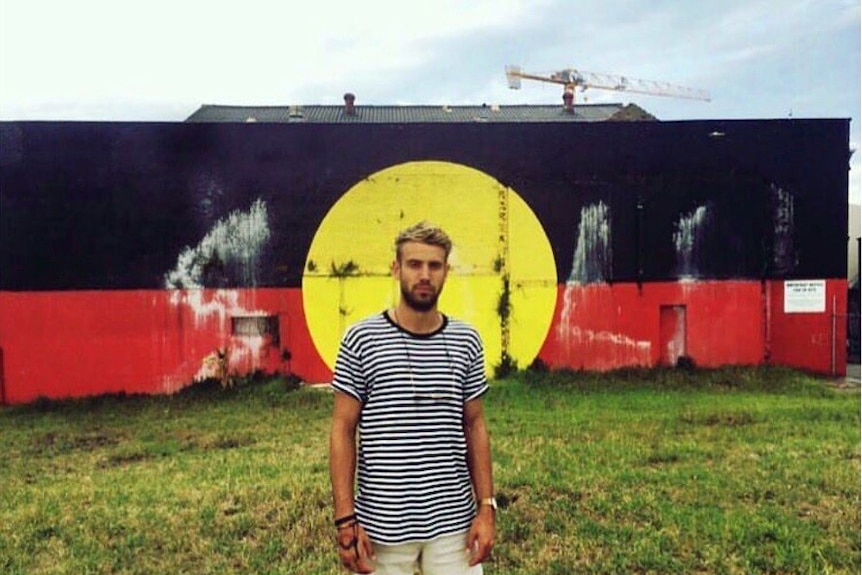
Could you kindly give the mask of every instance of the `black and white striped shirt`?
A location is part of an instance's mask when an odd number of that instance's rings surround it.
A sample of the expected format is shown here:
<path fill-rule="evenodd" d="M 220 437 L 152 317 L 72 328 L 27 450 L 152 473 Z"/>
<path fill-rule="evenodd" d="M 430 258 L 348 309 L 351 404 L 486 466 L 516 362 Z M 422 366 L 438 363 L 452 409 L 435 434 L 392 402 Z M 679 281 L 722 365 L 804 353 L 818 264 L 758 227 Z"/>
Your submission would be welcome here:
<path fill-rule="evenodd" d="M 349 394 L 362 404 L 359 426 L 359 449 L 355 509 L 361 523 L 373 541 L 388 544 L 421 541 L 468 530 L 475 513 L 475 504 L 466 455 L 467 449 L 463 426 L 464 404 L 483 395 L 488 389 L 484 371 L 484 353 L 480 337 L 474 328 L 461 321 L 443 316 L 443 325 L 431 334 L 413 334 L 396 325 L 385 312 L 361 321 L 349 328 L 343 337 L 336 361 L 332 386 L 335 391 Z"/>

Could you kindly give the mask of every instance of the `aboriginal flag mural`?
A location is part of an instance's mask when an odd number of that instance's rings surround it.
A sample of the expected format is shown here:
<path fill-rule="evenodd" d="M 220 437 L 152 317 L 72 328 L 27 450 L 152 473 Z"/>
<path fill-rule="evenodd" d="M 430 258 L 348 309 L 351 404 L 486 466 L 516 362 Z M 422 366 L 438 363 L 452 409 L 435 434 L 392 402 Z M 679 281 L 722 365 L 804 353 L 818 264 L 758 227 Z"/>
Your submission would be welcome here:
<path fill-rule="evenodd" d="M 111 392 L 171 393 L 199 379 L 262 371 L 294 374 L 306 382 L 328 382 L 340 336 L 350 323 L 392 305 L 399 293 L 389 273 L 396 233 L 422 219 L 436 222 L 453 236 L 452 270 L 440 301 L 442 311 L 476 324 L 486 345 L 488 375 L 501 363 L 603 371 L 628 366 L 673 365 L 683 356 L 702 366 L 779 363 L 823 373 L 843 373 L 846 333 L 832 315 L 846 312 L 846 236 L 849 121 L 845 120 L 444 124 L 320 124 L 0 123 L 0 378 L 3 403 Z M 799 307 L 788 293 L 812 288 L 813 308 Z"/>

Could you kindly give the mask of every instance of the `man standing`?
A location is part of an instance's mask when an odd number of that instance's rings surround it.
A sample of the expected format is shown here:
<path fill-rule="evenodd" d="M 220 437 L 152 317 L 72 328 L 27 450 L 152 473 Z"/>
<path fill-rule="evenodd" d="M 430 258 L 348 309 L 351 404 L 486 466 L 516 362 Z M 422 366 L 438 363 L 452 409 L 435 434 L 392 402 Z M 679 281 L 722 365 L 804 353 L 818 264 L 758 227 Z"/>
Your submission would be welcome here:
<path fill-rule="evenodd" d="M 412 575 L 417 565 L 424 575 L 479 575 L 494 543 L 496 502 L 494 498 L 490 446 L 481 399 L 489 388 L 484 373 L 484 353 L 479 334 L 468 324 L 443 315 L 436 306 L 447 276 L 451 240 L 440 228 L 422 222 L 399 233 L 391 274 L 400 282 L 401 298 L 396 306 L 351 326 L 343 337 L 336 361 L 332 386 L 335 392 L 330 448 L 330 465 L 338 552 L 343 565 L 354 573 L 376 573 L 380 575 Z"/>

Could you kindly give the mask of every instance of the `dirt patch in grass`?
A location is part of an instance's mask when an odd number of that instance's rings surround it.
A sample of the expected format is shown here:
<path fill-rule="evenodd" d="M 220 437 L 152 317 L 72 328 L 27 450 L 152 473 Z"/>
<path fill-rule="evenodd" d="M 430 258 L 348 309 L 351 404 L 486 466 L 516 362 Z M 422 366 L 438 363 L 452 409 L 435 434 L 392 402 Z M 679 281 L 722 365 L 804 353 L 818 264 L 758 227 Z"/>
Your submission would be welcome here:
<path fill-rule="evenodd" d="M 194 441 L 190 444 L 202 450 L 216 450 L 235 449 L 253 445 L 257 442 L 254 438 L 247 436 L 225 436 L 220 435 L 213 437 L 205 437 Z"/>
<path fill-rule="evenodd" d="M 79 434 L 64 434 L 51 431 L 46 433 L 35 436 L 28 451 L 32 455 L 42 455 L 51 456 L 78 451 L 85 452 L 90 452 L 98 449 L 115 446 L 120 443 L 120 439 L 101 432 L 95 432 Z"/>
<path fill-rule="evenodd" d="M 758 423 L 757 419 L 752 413 L 745 411 L 737 412 L 722 412 L 700 413 L 696 414 L 690 413 L 683 414 L 680 418 L 682 422 L 690 425 L 717 426 L 734 427 L 751 425 Z"/>
<path fill-rule="evenodd" d="M 142 452 L 133 452 L 129 453 L 124 453 L 112 454 L 105 459 L 99 462 L 99 467 L 103 469 L 122 466 L 137 463 L 154 458 L 154 455 Z"/>

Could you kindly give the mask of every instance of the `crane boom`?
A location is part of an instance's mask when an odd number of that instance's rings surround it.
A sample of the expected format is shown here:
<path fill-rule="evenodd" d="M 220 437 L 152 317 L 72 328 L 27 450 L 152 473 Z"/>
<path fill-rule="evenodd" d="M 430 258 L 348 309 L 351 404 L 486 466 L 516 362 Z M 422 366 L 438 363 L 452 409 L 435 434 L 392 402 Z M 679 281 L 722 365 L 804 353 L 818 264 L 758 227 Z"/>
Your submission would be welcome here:
<path fill-rule="evenodd" d="M 523 72 L 519 66 L 506 66 L 506 74 L 510 89 L 520 89 L 522 79 L 542 81 L 564 85 L 568 91 L 578 88 L 582 91 L 592 88 L 605 90 L 630 92 L 650 95 L 710 101 L 710 96 L 707 91 L 661 82 L 608 74 L 588 72 L 570 68 L 546 75 L 542 75 Z"/>

